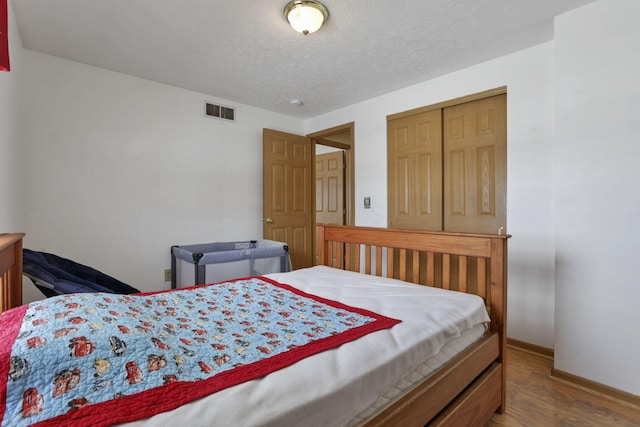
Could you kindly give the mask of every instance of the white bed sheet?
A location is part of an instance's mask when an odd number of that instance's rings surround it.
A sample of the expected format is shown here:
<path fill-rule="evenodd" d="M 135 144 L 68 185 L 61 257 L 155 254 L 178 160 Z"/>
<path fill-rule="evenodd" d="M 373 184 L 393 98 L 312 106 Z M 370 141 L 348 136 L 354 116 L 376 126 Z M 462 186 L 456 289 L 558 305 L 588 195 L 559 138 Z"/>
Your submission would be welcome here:
<path fill-rule="evenodd" d="M 284 369 L 272 373 L 262 378 L 231 387 L 168 412 L 127 424 L 134 427 L 167 425 L 222 426 L 346 426 L 387 392 L 402 378 L 415 369 L 424 361 L 435 356 L 446 343 L 459 337 L 464 331 L 487 323 L 489 319 L 482 299 L 472 295 L 415 285 L 395 280 L 339 270 L 323 266 L 318 266 L 286 273 L 273 273 L 265 276 L 309 293 L 373 311 L 403 321 L 391 328 L 371 333 L 359 339 L 302 360 Z"/>

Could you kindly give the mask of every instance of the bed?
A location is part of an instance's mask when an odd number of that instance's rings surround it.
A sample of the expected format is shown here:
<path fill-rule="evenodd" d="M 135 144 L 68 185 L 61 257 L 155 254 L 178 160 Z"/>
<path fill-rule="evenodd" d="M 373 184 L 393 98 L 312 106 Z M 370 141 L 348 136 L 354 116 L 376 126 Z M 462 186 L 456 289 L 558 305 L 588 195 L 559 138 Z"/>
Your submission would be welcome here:
<path fill-rule="evenodd" d="M 384 327 L 333 348 L 310 355 L 265 376 L 258 376 L 150 417 L 130 422 L 132 426 L 159 425 L 190 419 L 190 425 L 371 425 L 484 425 L 495 411 L 503 411 L 505 407 L 506 246 L 508 236 L 496 236 L 408 231 L 360 227 L 318 226 L 320 266 L 305 270 L 266 275 L 265 281 L 290 284 L 292 288 L 324 300 L 339 300 L 341 304 L 379 314 L 382 321 L 393 320 Z M 454 346 L 452 358 L 429 370 L 418 361 L 425 357 L 419 337 L 423 332 L 406 329 L 420 317 L 418 310 L 437 314 L 439 307 L 429 308 L 425 293 L 445 301 L 452 294 L 446 290 L 460 290 L 474 319 L 465 330 L 457 330 L 450 325 L 435 336 L 450 335 L 438 347 Z M 15 251 L 21 240 L 13 236 L 1 251 Z M 140 405 L 163 406 L 165 401 L 157 398 L 141 401 Z M 0 266 L 14 268 L 11 277 L 14 282 L 17 263 L 0 261 Z M 405 347 L 403 356 L 395 357 L 389 349 L 396 346 Z M 406 295 L 407 308 L 400 308 L 400 295 Z M 333 362 L 347 359 L 356 364 L 347 366 Z M 391 344 L 382 344 L 376 340 L 387 337 Z M 3 292 L 12 287 L 3 280 Z M 473 337 L 466 337 L 467 329 L 473 330 Z M 371 282 L 374 288 L 365 288 L 364 282 Z M 425 336 L 432 326 L 423 326 Z M 466 339 L 472 344 L 462 343 Z"/>

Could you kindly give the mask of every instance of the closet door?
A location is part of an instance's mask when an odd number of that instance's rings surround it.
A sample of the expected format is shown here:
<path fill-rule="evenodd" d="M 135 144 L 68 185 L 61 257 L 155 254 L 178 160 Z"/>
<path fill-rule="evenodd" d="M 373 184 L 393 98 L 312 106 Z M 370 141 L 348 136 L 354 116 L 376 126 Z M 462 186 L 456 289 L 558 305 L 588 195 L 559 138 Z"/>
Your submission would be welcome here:
<path fill-rule="evenodd" d="M 444 185 L 444 231 L 498 234 L 506 231 L 506 95 L 500 95 L 449 107 L 443 109 Z"/>
<path fill-rule="evenodd" d="M 388 121 L 388 217 L 389 227 L 410 229 L 441 230 L 443 225 L 442 196 L 442 109 L 433 110 L 399 118 Z"/>

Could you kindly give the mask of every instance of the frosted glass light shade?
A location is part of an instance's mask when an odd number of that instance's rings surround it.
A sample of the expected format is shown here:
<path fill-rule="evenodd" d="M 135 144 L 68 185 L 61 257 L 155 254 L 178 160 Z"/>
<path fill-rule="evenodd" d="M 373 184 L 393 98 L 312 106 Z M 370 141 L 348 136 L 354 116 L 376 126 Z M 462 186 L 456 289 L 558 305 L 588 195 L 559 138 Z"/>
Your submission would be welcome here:
<path fill-rule="evenodd" d="M 328 11 L 324 5 L 317 1 L 313 0 L 295 0 L 288 3 L 284 10 L 285 16 L 292 27 L 297 31 L 305 35 L 317 31 L 328 17 Z"/>

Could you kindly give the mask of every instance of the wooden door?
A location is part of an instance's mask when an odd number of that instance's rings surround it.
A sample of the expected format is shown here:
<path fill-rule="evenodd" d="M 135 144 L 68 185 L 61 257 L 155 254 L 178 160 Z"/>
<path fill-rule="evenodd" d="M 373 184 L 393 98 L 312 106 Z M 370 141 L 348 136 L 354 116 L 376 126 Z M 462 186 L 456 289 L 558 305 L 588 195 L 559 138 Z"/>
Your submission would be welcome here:
<path fill-rule="evenodd" d="M 301 136 L 276 131 L 268 129 L 263 129 L 263 234 L 265 239 L 287 242 L 293 267 L 297 269 L 312 266 L 313 223 L 311 178 L 312 174 L 312 152 L 311 139 Z"/>
<path fill-rule="evenodd" d="M 344 225 L 344 200 L 344 151 L 338 149 L 337 151 L 323 154 L 316 154 L 315 159 L 316 166 L 315 175 L 316 188 L 315 192 L 316 200 L 316 223 L 335 224 Z"/>
<path fill-rule="evenodd" d="M 388 203 L 389 227 L 396 228 L 434 230 L 442 230 L 443 223 L 442 210 L 442 142 L 441 109 L 433 110 L 399 118 L 388 121 Z"/>
<path fill-rule="evenodd" d="M 316 207 L 316 224 L 336 224 L 341 225 L 345 224 L 345 190 L 344 192 L 345 173 L 344 150 L 320 154 L 316 153 L 315 160 L 316 166 L 315 173 L 316 189 L 315 187 Z M 319 265 L 319 251 L 316 249 L 315 258 L 315 265 Z M 337 248 L 333 256 L 337 256 L 342 253 L 342 248 Z M 319 248 L 316 235 L 315 248 Z M 334 266 L 336 261 L 334 258 Z"/>
<path fill-rule="evenodd" d="M 506 231 L 506 95 L 500 95 L 445 108 L 443 112 L 444 162 L 444 231 L 468 232 L 498 234 Z"/>

